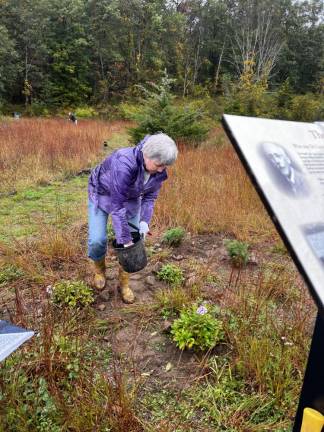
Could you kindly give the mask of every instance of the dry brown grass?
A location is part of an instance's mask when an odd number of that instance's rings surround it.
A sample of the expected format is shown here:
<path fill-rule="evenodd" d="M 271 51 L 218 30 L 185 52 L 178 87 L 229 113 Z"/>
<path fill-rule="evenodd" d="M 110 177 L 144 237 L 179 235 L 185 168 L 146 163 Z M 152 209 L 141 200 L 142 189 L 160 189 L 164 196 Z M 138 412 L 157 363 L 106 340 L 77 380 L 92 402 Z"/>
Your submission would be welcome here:
<path fill-rule="evenodd" d="M 271 221 L 267 216 L 262 204 L 245 173 L 234 151 L 230 145 L 226 145 L 221 148 L 217 147 L 205 147 L 197 149 L 185 149 L 181 152 L 175 166 L 170 169 L 169 179 L 164 186 L 157 202 L 155 215 L 155 223 L 162 228 L 173 226 L 182 226 L 188 230 L 197 233 L 223 231 L 232 233 L 242 240 L 250 239 L 252 235 L 256 235 L 263 240 L 275 234 Z"/>
<path fill-rule="evenodd" d="M 45 184 L 55 178 L 65 177 L 93 164 L 97 160 L 104 141 L 110 138 L 112 134 L 120 131 L 125 128 L 126 123 L 121 121 L 109 122 L 84 120 L 76 126 L 64 119 L 23 119 L 19 120 L 0 123 L 0 192 L 18 189 L 22 185 L 27 186 L 37 184 Z"/>
<path fill-rule="evenodd" d="M 25 278 L 40 284 L 47 283 L 52 283 L 59 278 L 77 278 L 84 277 L 86 257 L 83 244 L 85 235 L 82 224 L 76 224 L 68 228 L 61 230 L 54 227 L 45 227 L 36 238 L 17 239 L 8 243 L 0 242 L 0 265 L 12 265 L 19 268 L 24 272 Z"/>

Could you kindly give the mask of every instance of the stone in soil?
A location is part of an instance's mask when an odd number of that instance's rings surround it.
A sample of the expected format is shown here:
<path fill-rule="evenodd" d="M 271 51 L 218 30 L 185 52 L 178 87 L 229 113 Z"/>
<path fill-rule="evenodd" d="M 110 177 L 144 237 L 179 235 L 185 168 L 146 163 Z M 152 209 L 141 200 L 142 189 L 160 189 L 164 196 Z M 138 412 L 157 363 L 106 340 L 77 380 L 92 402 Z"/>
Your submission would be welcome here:
<path fill-rule="evenodd" d="M 152 273 L 156 273 L 160 271 L 163 265 L 163 263 L 159 262 L 158 262 L 154 264 L 151 269 Z"/>
<path fill-rule="evenodd" d="M 172 255 L 172 258 L 177 261 L 180 261 L 184 259 L 184 256 L 182 255 Z"/>
<path fill-rule="evenodd" d="M 134 273 L 130 275 L 130 279 L 133 280 L 140 280 L 142 277 L 143 276 L 139 273 Z"/>
<path fill-rule="evenodd" d="M 145 280 L 146 283 L 150 286 L 154 286 L 156 283 L 155 277 L 153 276 L 147 276 Z"/>
<path fill-rule="evenodd" d="M 106 289 L 100 293 L 98 297 L 98 299 L 102 301 L 103 302 L 108 302 L 110 298 L 110 294 L 108 289 Z"/>

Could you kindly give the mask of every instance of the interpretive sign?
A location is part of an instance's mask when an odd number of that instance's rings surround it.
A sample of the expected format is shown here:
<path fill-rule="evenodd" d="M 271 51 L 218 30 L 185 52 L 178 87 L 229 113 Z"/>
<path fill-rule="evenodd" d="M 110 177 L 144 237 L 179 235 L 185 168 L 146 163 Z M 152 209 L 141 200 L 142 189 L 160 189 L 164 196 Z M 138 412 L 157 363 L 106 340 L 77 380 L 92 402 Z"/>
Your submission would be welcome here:
<path fill-rule="evenodd" d="M 4 360 L 8 356 L 26 341 L 34 335 L 34 332 L 25 329 L 14 325 L 4 320 L 0 320 L 0 361 Z"/>
<path fill-rule="evenodd" d="M 232 115 L 223 115 L 223 122 L 224 127 L 249 175 L 258 191 L 267 209 L 283 238 L 296 264 L 303 275 L 316 302 L 322 310 L 324 303 L 324 123 L 306 123 L 236 116 Z"/>

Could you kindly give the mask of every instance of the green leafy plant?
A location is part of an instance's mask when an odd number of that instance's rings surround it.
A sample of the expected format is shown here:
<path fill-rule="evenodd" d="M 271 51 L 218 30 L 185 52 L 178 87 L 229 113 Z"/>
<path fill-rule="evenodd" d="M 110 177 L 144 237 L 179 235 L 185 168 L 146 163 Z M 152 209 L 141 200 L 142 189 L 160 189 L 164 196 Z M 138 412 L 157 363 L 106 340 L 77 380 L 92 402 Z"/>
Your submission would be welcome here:
<path fill-rule="evenodd" d="M 0 286 L 4 285 L 7 283 L 17 279 L 23 276 L 25 274 L 20 269 L 13 265 L 5 265 L 4 267 L 0 268 Z"/>
<path fill-rule="evenodd" d="M 182 285 L 184 281 L 184 277 L 183 272 L 181 268 L 175 265 L 171 264 L 165 264 L 157 274 L 157 278 L 165 282 L 171 286 L 174 287 L 178 287 Z"/>
<path fill-rule="evenodd" d="M 185 230 L 181 227 L 177 227 L 169 229 L 163 234 L 162 241 L 170 246 L 179 246 L 185 235 Z"/>
<path fill-rule="evenodd" d="M 234 266 L 239 267 L 245 266 L 248 262 L 249 258 L 249 246 L 247 243 L 236 240 L 226 240 L 224 243 L 227 250 L 229 256 Z"/>
<path fill-rule="evenodd" d="M 38 397 L 39 405 L 37 408 L 36 413 L 38 420 L 38 424 L 37 431 L 42 432 L 52 431 L 53 432 L 60 432 L 61 428 L 57 423 L 58 411 L 54 400 L 49 391 L 47 383 L 44 377 L 39 377 Z"/>
<path fill-rule="evenodd" d="M 93 303 L 94 299 L 92 289 L 86 285 L 83 281 L 73 281 L 63 280 L 56 283 L 53 288 L 53 302 L 62 305 L 66 305 L 72 308 L 86 306 Z"/>
<path fill-rule="evenodd" d="M 181 312 L 180 317 L 176 320 L 174 322 L 172 326 L 171 333 L 175 342 L 180 349 L 193 348 L 200 350 L 210 349 L 214 347 L 219 341 L 223 339 L 224 335 L 222 328 L 222 322 L 214 316 L 211 310 L 204 306 L 193 305 L 189 308 Z"/>

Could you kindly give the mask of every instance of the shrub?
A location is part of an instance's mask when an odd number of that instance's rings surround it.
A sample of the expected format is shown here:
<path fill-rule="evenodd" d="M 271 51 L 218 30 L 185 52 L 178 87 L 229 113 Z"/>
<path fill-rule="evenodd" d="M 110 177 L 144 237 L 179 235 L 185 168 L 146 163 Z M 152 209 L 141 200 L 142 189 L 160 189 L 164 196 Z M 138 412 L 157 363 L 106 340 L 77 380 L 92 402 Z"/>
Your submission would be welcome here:
<path fill-rule="evenodd" d="M 322 115 L 324 114 L 324 100 L 321 101 L 319 97 L 315 95 L 311 94 L 307 94 L 303 95 L 299 95 L 294 97 L 291 102 L 291 106 L 289 114 L 290 119 L 295 121 L 314 122 L 312 121 L 320 120 Z"/>
<path fill-rule="evenodd" d="M 246 265 L 248 263 L 249 257 L 249 251 L 248 253 L 249 246 L 247 243 L 236 240 L 229 240 L 225 241 L 225 246 L 233 264 L 237 267 L 241 267 Z"/>
<path fill-rule="evenodd" d="M 92 289 L 86 285 L 83 281 L 73 281 L 63 280 L 56 283 L 53 288 L 53 302 L 60 305 L 66 305 L 72 308 L 86 306 L 93 303 L 94 299 Z"/>
<path fill-rule="evenodd" d="M 138 124 L 138 126 L 129 130 L 132 139 L 135 144 L 141 140 L 147 134 L 153 134 L 159 132 L 163 132 L 175 139 L 179 139 L 183 141 L 196 143 L 204 140 L 207 135 L 209 128 L 205 120 L 205 113 L 201 110 L 192 108 L 188 105 L 184 106 L 177 106 L 174 102 L 174 97 L 170 91 L 170 85 L 172 81 L 166 75 L 159 85 L 151 84 L 154 89 L 150 91 L 141 87 L 147 96 L 139 110 L 126 110 L 131 119 L 135 120 Z"/>
<path fill-rule="evenodd" d="M 176 227 L 170 229 L 165 232 L 162 238 L 162 241 L 170 246 L 179 246 L 185 235 L 185 230 L 181 227 Z"/>
<path fill-rule="evenodd" d="M 182 270 L 178 266 L 171 264 L 165 264 L 157 274 L 158 279 L 162 280 L 168 284 L 173 287 L 177 287 L 181 285 L 184 281 L 184 278 Z"/>
<path fill-rule="evenodd" d="M 81 106 L 83 107 L 79 107 L 75 110 L 75 114 L 77 117 L 84 118 L 89 118 L 98 116 L 98 114 L 94 108 L 87 106 Z"/>
<path fill-rule="evenodd" d="M 193 305 L 192 307 L 182 311 L 179 318 L 175 320 L 172 326 L 171 333 L 175 342 L 180 349 L 191 348 L 195 348 L 199 350 L 211 349 L 223 338 L 224 334 L 222 328 L 222 322 L 216 318 L 212 312 L 206 306 L 201 306 Z"/>
<path fill-rule="evenodd" d="M 281 85 L 278 90 L 275 94 L 274 96 L 276 105 L 276 113 L 279 118 L 286 119 L 290 118 L 289 117 L 289 112 L 291 105 L 291 104 L 293 97 L 293 91 L 290 82 L 289 78 L 287 78 Z"/>
<path fill-rule="evenodd" d="M 141 111 L 141 107 L 137 104 L 132 103 L 128 102 L 124 102 L 119 105 L 118 110 L 121 117 L 122 118 L 126 120 L 131 120 L 138 116 L 139 115 Z"/>
<path fill-rule="evenodd" d="M 25 116 L 35 117 L 34 116 L 38 117 L 40 116 L 47 117 L 51 114 L 50 113 L 48 109 L 45 105 L 45 104 L 39 101 L 35 100 L 33 103 L 27 106 L 23 114 Z"/>

